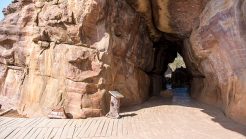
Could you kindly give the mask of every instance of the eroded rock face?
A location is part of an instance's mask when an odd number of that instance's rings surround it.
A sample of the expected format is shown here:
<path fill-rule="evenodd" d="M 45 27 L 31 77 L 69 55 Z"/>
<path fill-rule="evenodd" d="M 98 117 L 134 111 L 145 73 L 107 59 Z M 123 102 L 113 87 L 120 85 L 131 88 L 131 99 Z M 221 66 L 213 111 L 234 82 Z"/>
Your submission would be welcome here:
<path fill-rule="evenodd" d="M 142 1 L 137 1 L 127 0 L 137 12 L 139 12 L 145 20 L 148 25 L 150 32 L 152 31 L 151 36 L 156 32 L 160 31 L 164 33 L 170 33 L 175 34 L 179 38 L 185 40 L 184 45 L 181 49 L 188 68 L 193 75 L 192 88 L 192 96 L 204 102 L 216 105 L 222 108 L 228 116 L 242 123 L 246 123 L 246 109 L 245 105 L 246 99 L 246 90 L 245 71 L 246 65 L 245 60 L 246 56 L 245 45 L 245 20 L 245 2 L 242 0 L 174 0 L 160 0 L 152 1 L 148 0 Z M 160 92 L 161 88 L 159 84 L 163 84 L 160 74 L 152 76 L 154 92 Z M 168 57 L 164 54 L 170 52 L 170 51 L 159 52 L 155 57 L 159 57 L 155 61 L 155 64 L 162 61 Z M 166 65 L 163 63 L 157 70 L 161 70 Z M 159 58 L 160 54 L 165 58 Z M 154 38 L 159 38 L 156 34 Z"/>
<path fill-rule="evenodd" d="M 245 6 L 246 2 L 243 0 L 213 0 L 208 3 L 199 20 L 200 22 L 199 26 L 193 31 L 191 37 L 186 42 L 184 52 L 187 65 L 192 72 L 194 76 L 192 84 L 192 96 L 204 102 L 216 105 L 222 108 L 228 116 L 242 123 L 246 124 L 246 109 L 245 105 L 246 99 L 246 64 L 245 29 L 246 25 L 245 18 Z"/>
<path fill-rule="evenodd" d="M 188 37 L 193 28 L 193 27 L 196 23 L 195 21 L 199 16 L 204 8 L 206 4 L 209 0 L 126 0 L 135 10 L 141 14 L 141 15 L 145 20 L 148 26 L 148 29 L 150 33 L 150 37 L 151 37 L 153 41 L 158 41 L 160 38 L 160 32 L 171 33 L 175 34 L 183 38 Z"/>
<path fill-rule="evenodd" d="M 93 0 L 87 1 L 81 0 L 77 1 L 73 0 L 48 0 L 15 0 L 8 8 L 4 10 L 6 17 L 0 24 L 0 64 L 0 74 L 1 96 L 15 98 L 15 105 L 21 114 L 25 114 L 29 116 L 37 116 L 46 115 L 55 107 L 64 106 L 66 112 L 70 117 L 77 118 L 82 118 L 105 115 L 108 109 L 109 102 L 107 90 L 118 90 L 126 97 L 122 102 L 123 106 L 137 104 L 142 102 L 147 98 L 150 81 L 148 75 L 144 72 L 152 69 L 154 51 L 152 44 L 146 31 L 146 26 L 140 17 L 125 1 L 105 0 Z"/>

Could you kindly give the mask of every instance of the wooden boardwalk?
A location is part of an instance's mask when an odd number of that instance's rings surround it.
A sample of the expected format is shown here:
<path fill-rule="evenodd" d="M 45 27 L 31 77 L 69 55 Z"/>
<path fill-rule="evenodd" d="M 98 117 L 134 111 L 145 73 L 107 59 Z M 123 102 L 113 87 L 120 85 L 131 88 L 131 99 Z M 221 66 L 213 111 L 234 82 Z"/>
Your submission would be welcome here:
<path fill-rule="evenodd" d="M 166 100 L 161 98 L 153 98 L 141 105 L 126 110 L 122 114 L 122 119 L 109 119 L 104 117 L 83 119 L 67 119 L 63 120 L 42 118 L 32 118 L 28 119 L 22 118 L 16 118 L 0 117 L 0 139 L 45 139 L 55 139 L 88 138 L 107 138 L 116 139 L 120 138 L 125 139 L 181 139 L 188 139 L 192 138 L 197 139 L 246 139 L 246 127 L 238 124 L 225 117 L 221 111 L 210 106 L 196 102 L 185 96 L 179 95 L 170 100 Z"/>

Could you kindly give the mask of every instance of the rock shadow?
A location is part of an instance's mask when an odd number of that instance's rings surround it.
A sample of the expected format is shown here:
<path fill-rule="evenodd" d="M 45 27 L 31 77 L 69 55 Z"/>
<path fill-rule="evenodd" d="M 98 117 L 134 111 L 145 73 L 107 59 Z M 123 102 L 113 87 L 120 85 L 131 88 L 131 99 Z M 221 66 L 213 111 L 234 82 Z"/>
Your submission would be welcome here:
<path fill-rule="evenodd" d="M 202 112 L 212 117 L 212 119 L 211 120 L 219 124 L 224 128 L 238 133 L 245 136 L 246 138 L 246 126 L 236 122 L 227 117 L 226 116 L 224 112 L 220 109 L 215 107 L 214 106 L 203 103 L 191 98 L 188 93 L 183 92 L 183 90 L 177 89 L 174 94 L 173 98 L 164 98 L 155 96 L 150 98 L 149 100 L 140 105 L 139 105 L 132 107 L 127 107 L 122 109 L 122 112 L 128 113 L 148 108 L 161 106 L 166 105 L 170 105 L 197 108 L 197 109 L 201 109 Z"/>

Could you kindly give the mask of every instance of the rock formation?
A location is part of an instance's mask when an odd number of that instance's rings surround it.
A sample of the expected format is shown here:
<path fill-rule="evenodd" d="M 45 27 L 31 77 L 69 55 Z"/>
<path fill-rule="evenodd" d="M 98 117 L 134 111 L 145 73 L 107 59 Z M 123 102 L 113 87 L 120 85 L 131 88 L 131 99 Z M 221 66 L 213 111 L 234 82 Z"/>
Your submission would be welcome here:
<path fill-rule="evenodd" d="M 210 104 L 213 104 L 222 108 L 228 116 L 242 123 L 246 124 L 246 108 L 245 104 L 246 100 L 246 49 L 246 38 L 245 34 L 246 22 L 245 13 L 246 7 L 246 1 L 242 0 L 211 0 L 206 7 L 200 16 L 199 21 L 200 25 L 195 26 L 190 38 L 185 41 L 184 54 L 189 68 L 194 76 L 192 84 L 192 96 L 200 100 Z"/>
<path fill-rule="evenodd" d="M 193 77 L 191 88 L 193 97 L 197 99 L 222 108 L 228 116 L 239 122 L 246 124 L 246 75 L 246 49 L 245 45 L 246 3 L 242 0 L 124 0 L 14 0 L 12 4 L 4 10 L 5 18 L 0 24 L 0 93 L 1 97 L 11 98 L 19 112 L 28 116 L 39 116 L 46 115 L 55 107 L 63 107 L 68 116 L 75 118 L 83 118 L 95 116 L 101 116 L 107 113 L 109 108 L 109 90 L 115 90 L 121 92 L 125 97 L 122 101 L 123 106 L 139 104 L 146 100 L 150 94 L 157 95 L 164 90 L 165 81 L 163 76 L 169 63 L 174 60 L 178 52 L 182 55 L 189 71 Z"/>
<path fill-rule="evenodd" d="M 153 65 L 154 49 L 146 31 L 146 26 L 141 18 L 125 1 L 105 0 L 76 1 L 74 0 L 34 0 L 15 0 L 8 8 L 4 10 L 5 18 L 0 24 L 0 51 L 1 70 L 0 74 L 1 96 L 6 96 L 10 98 L 15 98 L 16 105 L 19 112 L 28 116 L 35 116 L 46 115 L 55 107 L 64 106 L 66 112 L 70 117 L 77 118 L 82 118 L 94 116 L 102 116 L 108 111 L 109 99 L 108 90 L 118 90 L 126 97 L 122 102 L 123 105 L 132 105 L 142 103 L 148 96 L 148 90 L 150 82 L 149 77 L 144 71 L 150 71 Z"/>
<path fill-rule="evenodd" d="M 183 44 L 177 43 L 176 46 L 176 51 L 180 52 L 184 58 L 187 66 L 193 77 L 191 94 L 195 98 L 202 101 L 222 108 L 228 116 L 237 121 L 246 124 L 246 109 L 245 105 L 246 99 L 246 90 L 245 71 L 246 67 L 245 34 L 246 23 L 245 14 L 246 2 L 242 0 L 169 0 L 162 0 L 150 1 L 146 0 L 146 2 L 140 1 L 132 2 L 134 8 L 142 14 L 150 29 L 152 23 L 156 26 L 153 30 L 158 30 L 164 33 L 165 39 L 161 38 L 158 42 L 162 42 L 162 44 L 168 44 L 169 49 L 175 47 L 166 41 L 183 41 Z M 151 92 L 160 92 L 161 88 L 162 72 L 157 75 L 151 85 L 155 89 Z M 163 52 L 157 50 L 160 49 L 164 49 L 162 46 L 155 50 L 164 54 L 155 54 L 155 57 L 159 57 L 154 61 L 157 63 L 165 59 L 172 58 L 168 56 L 164 53 L 174 53 L 168 49 Z M 152 3 L 152 10 L 144 11 L 141 7 L 135 5 L 143 5 Z M 158 69 L 166 68 L 166 64 L 161 64 Z M 149 18 L 155 19 L 149 24 Z M 148 12 L 152 12 L 151 16 L 149 16 Z"/>

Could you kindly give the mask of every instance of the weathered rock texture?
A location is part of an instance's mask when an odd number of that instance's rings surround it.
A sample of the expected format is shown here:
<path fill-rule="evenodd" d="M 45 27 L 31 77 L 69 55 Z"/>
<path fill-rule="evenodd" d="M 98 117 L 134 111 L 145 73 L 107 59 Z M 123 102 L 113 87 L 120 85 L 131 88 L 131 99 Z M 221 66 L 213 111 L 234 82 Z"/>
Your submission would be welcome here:
<path fill-rule="evenodd" d="M 179 36 L 182 37 L 189 35 L 189 34 L 192 30 L 192 28 L 195 23 L 196 18 L 198 18 L 203 9 L 208 1 L 209 0 L 126 0 L 136 11 L 140 13 L 145 20 L 148 26 L 148 29 L 150 33 L 150 35 L 153 41 L 157 41 L 160 37 L 160 30 L 161 32 L 170 33 L 174 33 Z"/>
<path fill-rule="evenodd" d="M 35 116 L 46 115 L 53 108 L 59 106 L 64 106 L 66 112 L 70 117 L 77 118 L 81 118 L 105 115 L 108 109 L 109 101 L 108 90 L 118 90 L 126 97 L 122 102 L 123 106 L 137 104 L 142 102 L 147 98 L 150 81 L 148 76 L 144 71 L 151 70 L 153 63 L 154 49 L 146 31 L 145 25 L 141 18 L 125 1 L 105 0 L 92 0 L 88 1 L 80 0 L 58 0 L 49 1 L 39 0 L 16 0 L 8 8 L 4 10 L 6 17 L 0 24 L 0 64 L 1 73 L 0 80 L 1 90 L 0 92 L 1 96 L 6 96 L 10 98 L 16 98 L 16 106 L 20 113 L 30 116 Z"/>
<path fill-rule="evenodd" d="M 167 68 L 167 64 L 173 61 L 178 51 L 183 56 L 189 70 L 193 76 L 192 87 L 192 96 L 207 103 L 213 104 L 222 108 L 229 117 L 246 124 L 246 49 L 245 45 L 246 13 L 246 2 L 241 0 L 122 0 L 15 0 L 8 8 L 4 10 L 5 18 L 0 24 L 0 92 L 1 96 L 12 98 L 20 113 L 30 116 L 41 115 L 46 115 L 52 108 L 64 106 L 66 112 L 72 118 L 81 118 L 104 115 L 109 109 L 109 99 L 108 90 L 115 90 L 121 92 L 125 97 L 122 101 L 123 106 L 138 104 L 145 100 L 149 94 L 158 95 L 165 89 L 165 81 L 163 76 Z"/>
<path fill-rule="evenodd" d="M 190 38 L 186 42 L 184 52 L 188 67 L 195 77 L 192 83 L 192 96 L 207 103 L 214 104 L 222 108 L 228 116 L 242 123 L 246 124 L 246 79 L 246 38 L 245 34 L 246 24 L 245 12 L 246 8 L 246 2 L 243 0 L 211 0 L 207 5 L 199 19 L 200 24 L 194 29 Z"/>
<path fill-rule="evenodd" d="M 244 0 L 174 0 L 162 0 L 150 1 L 148 0 L 140 1 L 127 0 L 136 10 L 141 13 L 146 22 L 151 33 L 151 38 L 160 38 L 159 42 L 164 41 L 157 35 L 153 36 L 152 34 L 159 31 L 167 33 L 174 33 L 171 35 L 164 35 L 167 40 L 175 41 L 174 35 L 177 38 L 185 40 L 183 45 L 177 44 L 178 47 L 176 51 L 179 51 L 183 55 L 189 70 L 193 74 L 192 89 L 192 96 L 207 103 L 213 104 L 223 109 L 228 116 L 242 123 L 246 124 L 246 108 L 245 104 L 246 100 L 246 79 L 245 75 L 246 63 L 245 31 L 246 25 L 245 13 L 246 3 Z M 159 63 L 169 58 L 165 53 L 170 54 L 171 50 L 160 50 L 155 56 L 156 57 L 155 63 Z M 161 73 L 154 77 L 154 81 L 152 85 L 154 89 L 153 92 L 160 92 L 162 81 Z M 156 69 L 159 70 L 166 67 L 164 63 Z M 152 10 L 145 7 L 151 3 L 152 5 Z M 173 47 L 169 43 L 168 47 Z M 159 41 L 155 39 L 151 39 L 154 41 Z M 153 28 L 151 24 L 155 25 Z M 149 20 L 153 18 L 155 20 Z M 164 49 L 163 47 L 158 49 Z"/>

